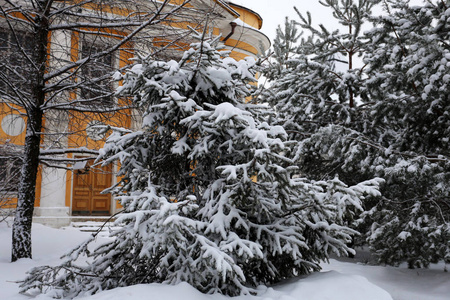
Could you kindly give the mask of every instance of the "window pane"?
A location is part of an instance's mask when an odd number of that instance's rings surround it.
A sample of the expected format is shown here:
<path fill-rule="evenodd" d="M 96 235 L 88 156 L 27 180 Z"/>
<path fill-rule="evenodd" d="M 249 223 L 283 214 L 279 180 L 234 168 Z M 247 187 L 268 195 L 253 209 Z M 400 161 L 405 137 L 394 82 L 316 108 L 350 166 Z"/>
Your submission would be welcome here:
<path fill-rule="evenodd" d="M 15 96 L 14 90 L 11 86 L 17 87 L 16 90 L 22 93 L 26 93 L 30 91 L 30 75 L 31 73 L 29 60 L 25 57 L 24 52 L 29 56 L 32 52 L 32 47 L 33 39 L 31 34 L 20 31 L 15 32 L 16 37 L 8 29 L 2 28 L 0 31 L 0 54 L 2 57 L 2 61 L 0 64 L 1 71 L 0 82 L 0 94 Z"/>
<path fill-rule="evenodd" d="M 20 175 L 21 163 L 21 159 L 13 156 L 13 154 L 5 153 L 1 153 L 0 162 L 0 192 L 12 192 L 14 193 L 18 191 Z"/>
<path fill-rule="evenodd" d="M 91 104 L 106 106 L 112 106 L 114 102 L 113 98 L 110 94 L 113 90 L 110 77 L 108 75 L 113 69 L 113 56 L 110 54 L 97 58 L 91 60 L 81 68 L 81 80 L 85 82 L 80 90 L 80 95 L 82 99 L 93 100 L 88 103 Z M 81 48 L 81 58 L 90 57 L 107 49 L 94 44 L 94 45 L 85 39 L 83 38 Z M 100 80 L 102 77 L 106 77 L 104 79 Z"/>

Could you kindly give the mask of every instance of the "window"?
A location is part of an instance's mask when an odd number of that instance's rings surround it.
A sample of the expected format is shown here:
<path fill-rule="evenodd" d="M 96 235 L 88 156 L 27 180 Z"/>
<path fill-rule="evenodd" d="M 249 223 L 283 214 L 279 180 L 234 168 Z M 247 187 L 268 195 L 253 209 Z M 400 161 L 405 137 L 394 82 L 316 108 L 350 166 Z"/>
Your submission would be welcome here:
<path fill-rule="evenodd" d="M 21 158 L 17 156 L 17 154 L 6 152 L 0 151 L 0 192 L 16 193 L 18 190 L 20 175 L 20 171 L 22 164 Z"/>
<path fill-rule="evenodd" d="M 80 90 L 80 95 L 81 99 L 89 100 L 88 104 L 92 104 L 106 106 L 111 106 L 115 103 L 111 93 L 113 90 L 113 86 L 109 75 L 114 67 L 113 61 L 114 63 L 113 55 L 110 53 L 98 58 L 94 58 L 81 67 L 80 81 L 84 82 Z M 80 58 L 90 57 L 107 49 L 106 46 L 104 47 L 94 44 L 84 37 L 81 43 L 80 54 Z"/>
<path fill-rule="evenodd" d="M 30 81 L 29 73 L 30 65 L 24 53 L 31 54 L 33 47 L 33 39 L 31 34 L 20 31 L 15 31 L 15 34 L 8 29 L 4 28 L 0 28 L 0 54 L 2 58 L 2 62 L 0 64 L 0 95 L 9 95 L 16 96 L 14 92 L 14 87 L 17 87 L 17 91 L 21 92 L 25 92 L 29 91 Z"/>

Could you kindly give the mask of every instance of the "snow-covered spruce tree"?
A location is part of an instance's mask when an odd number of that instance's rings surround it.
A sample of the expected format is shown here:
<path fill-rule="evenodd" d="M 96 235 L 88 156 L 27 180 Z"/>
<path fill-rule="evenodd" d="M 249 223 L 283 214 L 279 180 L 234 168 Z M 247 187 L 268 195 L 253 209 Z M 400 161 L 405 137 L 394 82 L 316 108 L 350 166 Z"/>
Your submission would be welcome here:
<path fill-rule="evenodd" d="M 373 249 L 383 263 L 395 264 L 406 262 L 412 267 L 426 266 L 430 263 L 443 259 L 450 263 L 450 74 L 450 24 L 450 1 L 428 1 L 420 6 L 409 6 L 407 0 L 385 1 L 389 14 L 372 20 L 378 25 L 367 34 L 371 39 L 371 50 L 365 59 L 368 64 L 369 79 L 367 85 L 374 95 L 375 104 L 370 108 L 373 119 L 371 126 L 385 129 L 378 137 L 378 141 L 392 152 L 403 153 L 406 159 L 421 162 L 407 167 L 408 175 L 397 177 L 389 174 L 388 182 L 392 182 L 392 187 L 383 192 L 389 200 L 377 205 L 372 211 L 370 222 L 376 222 L 371 231 L 370 241 Z"/>
<path fill-rule="evenodd" d="M 330 252 L 345 254 L 350 250 L 346 245 L 354 231 L 343 225 L 343 217 L 361 209 L 360 199 L 367 195 L 378 195 L 379 179 L 348 187 L 336 179 L 315 182 L 292 176 L 296 169 L 293 162 L 285 154 L 290 153 L 283 128 L 270 125 L 265 121 L 272 112 L 265 106 L 246 102 L 245 97 L 250 95 L 250 82 L 254 80 L 254 60 L 235 61 L 217 48 L 217 38 L 193 44 L 180 61 L 165 62 L 142 58 L 123 78 L 122 94 L 134 96 L 135 103 L 144 111 L 142 130 L 134 132 L 116 128 L 108 140 L 100 157 L 108 162 L 120 161 L 122 182 L 114 188 L 119 195 L 125 211 L 116 219 L 121 229 L 112 233 L 114 239 L 92 251 L 88 250 L 91 239 L 68 254 L 64 263 L 57 267 L 41 267 L 33 269 L 22 285 L 23 291 L 38 288 L 55 296 L 70 297 L 133 284 L 155 282 L 173 284 L 186 281 L 201 291 L 208 293 L 218 292 L 230 295 L 252 292 L 260 284 L 270 284 L 286 278 L 318 270 L 320 260 L 327 260 Z M 86 266 L 81 260 L 85 255 L 91 262 Z"/>
<path fill-rule="evenodd" d="M 320 3 L 331 9 L 334 17 L 345 30 L 342 34 L 338 29 L 331 31 L 322 25 L 317 28 L 312 25 L 312 19 L 309 11 L 305 16 L 296 9 L 300 21 L 295 23 L 286 21 L 284 29 L 278 28 L 277 35 L 274 45 L 275 62 L 266 69 L 265 75 L 270 79 L 275 79 L 269 91 L 266 91 L 266 100 L 274 106 L 284 119 L 283 125 L 292 137 L 301 138 L 316 131 L 319 127 L 329 124 L 340 124 L 353 127 L 362 127 L 361 120 L 365 120 L 364 113 L 365 104 L 370 98 L 363 86 L 363 80 L 365 76 L 364 67 L 355 65 L 355 59 L 365 52 L 367 39 L 362 36 L 361 27 L 374 5 L 380 1 L 372 0 L 327 0 Z M 293 45 L 301 36 L 297 33 L 298 26 L 307 32 L 307 37 L 301 39 L 299 44 Z"/>

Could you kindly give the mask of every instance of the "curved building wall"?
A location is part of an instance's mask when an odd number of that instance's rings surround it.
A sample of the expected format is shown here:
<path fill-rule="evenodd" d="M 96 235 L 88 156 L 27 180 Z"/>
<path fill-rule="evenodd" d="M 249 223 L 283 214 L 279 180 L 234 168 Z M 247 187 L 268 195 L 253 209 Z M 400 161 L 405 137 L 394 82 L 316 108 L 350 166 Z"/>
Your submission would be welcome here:
<path fill-rule="evenodd" d="M 250 56 L 255 58 L 264 53 L 270 46 L 269 40 L 260 30 L 262 26 L 262 19 L 256 12 L 239 5 L 219 0 L 191 0 L 188 17 L 171 30 L 190 30 L 186 27 L 193 25 L 193 20 L 205 20 L 205 14 L 201 13 L 211 11 L 208 26 L 215 35 L 221 35 L 223 44 L 231 51 L 231 57 L 240 60 Z M 87 169 L 80 168 L 73 172 L 42 167 L 36 185 L 36 221 L 50 225 L 57 226 L 67 225 L 73 219 L 75 196 L 92 189 L 81 184 L 83 182 L 93 182 L 98 185 L 104 179 L 111 185 L 115 178 L 97 176 L 87 173 Z M 98 120 L 96 116 L 84 119 L 78 118 L 76 113 L 63 120 L 55 118 L 57 129 L 62 128 L 71 132 L 79 132 L 79 135 L 71 135 L 64 140 L 65 146 L 74 148 L 84 146 L 92 149 L 102 147 L 104 139 L 93 139 L 86 129 L 88 124 L 93 121 L 100 121 L 108 124 L 115 122 L 121 126 L 132 126 L 131 120 L 120 117 L 109 118 L 108 121 Z M 10 103 L 1 103 L 0 108 L 0 144 L 4 147 L 10 143 L 18 147 L 23 147 L 25 136 L 25 118 L 20 115 L 21 109 L 12 107 Z M 66 58 L 60 54 L 59 59 L 66 62 L 80 57 L 80 42 L 75 32 L 63 31 L 57 33 L 53 33 L 49 47 L 52 54 L 61 53 L 66 53 Z M 116 55 L 116 67 L 123 67 L 133 53 L 119 49 Z M 101 200 L 109 205 L 108 215 L 113 214 L 118 208 L 115 201 L 106 202 Z M 184 40 L 175 51 L 179 52 L 191 42 L 188 40 Z M 169 41 L 153 39 L 151 42 L 157 47 L 159 42 L 163 47 Z M 112 14 L 122 14 L 126 11 L 110 9 Z M 175 5 L 182 2 L 182 0 L 171 0 L 170 2 Z M 52 129 L 52 124 L 48 118 L 45 125 Z M 197 30 L 203 30 L 204 24 L 197 24 Z M 144 3 L 148 0 L 136 0 L 136 3 Z M 11 193 L 11 201 L 15 200 L 14 193 Z M 79 207 L 83 202 L 81 200 L 77 202 Z M 87 7 L 87 9 L 95 9 L 95 7 Z M 77 97 L 71 93 L 70 97 Z M 78 182 L 75 178 L 81 178 Z M 54 61 L 49 64 L 58 63 Z M 132 47 L 127 45 L 127 49 Z"/>

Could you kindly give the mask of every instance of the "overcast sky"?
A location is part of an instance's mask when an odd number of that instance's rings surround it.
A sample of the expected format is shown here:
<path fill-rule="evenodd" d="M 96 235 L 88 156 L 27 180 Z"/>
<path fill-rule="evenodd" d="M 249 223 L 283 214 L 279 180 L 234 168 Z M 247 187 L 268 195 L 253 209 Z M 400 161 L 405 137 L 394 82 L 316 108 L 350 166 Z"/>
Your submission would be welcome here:
<path fill-rule="evenodd" d="M 337 23 L 333 20 L 330 10 L 324 7 L 318 3 L 318 0 L 232 0 L 231 2 L 244 6 L 253 10 L 259 14 L 263 19 L 263 26 L 261 31 L 269 37 L 271 41 L 275 38 L 275 32 L 278 25 L 284 23 L 285 16 L 289 16 L 292 19 L 298 20 L 297 15 L 293 8 L 295 5 L 301 13 L 306 13 L 306 11 L 311 11 L 313 22 L 317 24 L 319 23 L 328 24 L 336 26 Z"/>
<path fill-rule="evenodd" d="M 231 2 L 244 6 L 253 10 L 259 14 L 263 19 L 263 26 L 261 31 L 268 36 L 271 41 L 275 38 L 275 32 L 278 25 L 284 23 L 285 16 L 289 16 L 292 19 L 298 20 L 297 15 L 293 8 L 295 5 L 301 13 L 306 14 L 306 11 L 310 11 L 312 16 L 313 24 L 324 24 L 327 28 L 334 29 L 338 24 L 332 16 L 330 9 L 320 5 L 318 0 L 231 0 Z M 422 0 L 413 0 L 410 2 L 415 4 L 422 3 Z"/>

